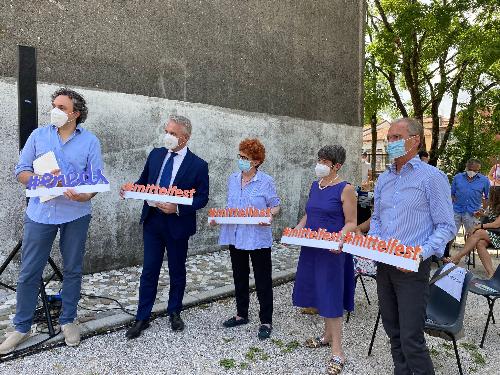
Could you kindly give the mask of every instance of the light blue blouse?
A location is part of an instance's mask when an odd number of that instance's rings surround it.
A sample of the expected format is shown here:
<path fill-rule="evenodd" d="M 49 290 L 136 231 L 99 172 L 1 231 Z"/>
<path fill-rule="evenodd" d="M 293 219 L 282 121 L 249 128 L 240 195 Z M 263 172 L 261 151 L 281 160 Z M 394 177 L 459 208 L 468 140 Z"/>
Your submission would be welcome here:
<path fill-rule="evenodd" d="M 273 178 L 265 173 L 258 171 L 251 181 L 243 188 L 241 184 L 241 172 L 236 172 L 229 176 L 228 182 L 227 203 L 226 208 L 241 208 L 254 207 L 260 209 L 272 208 L 280 205 L 280 199 L 277 194 Z M 245 250 L 252 250 L 271 247 L 273 242 L 271 226 L 223 224 L 220 231 L 219 245 L 234 245 L 236 249 Z"/>

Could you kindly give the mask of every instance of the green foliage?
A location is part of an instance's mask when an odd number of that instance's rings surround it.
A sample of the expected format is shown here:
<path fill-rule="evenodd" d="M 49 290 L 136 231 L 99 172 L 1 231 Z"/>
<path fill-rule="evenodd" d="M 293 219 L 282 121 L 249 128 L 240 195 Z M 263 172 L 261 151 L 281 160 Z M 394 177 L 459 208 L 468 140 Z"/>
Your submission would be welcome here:
<path fill-rule="evenodd" d="M 484 98 L 474 105 L 471 105 L 459 113 L 459 125 L 453 130 L 450 141 L 442 156 L 440 167 L 448 176 L 450 179 L 456 174 L 464 170 L 466 161 L 471 158 L 479 159 L 482 163 L 481 169 L 483 174 L 487 174 L 492 164 L 492 157 L 500 154 L 500 142 L 495 140 L 495 135 L 500 133 L 500 107 L 496 104 L 500 102 L 500 88 L 489 92 Z"/>
<path fill-rule="evenodd" d="M 398 111 L 398 116 L 413 116 L 421 119 L 425 116 L 433 116 L 433 131 L 439 132 L 439 107 L 444 97 L 449 96 L 457 106 L 452 106 L 452 112 L 444 116 L 454 119 L 456 113 L 453 108 L 470 108 L 473 112 L 483 96 L 490 90 L 500 88 L 500 13 L 497 0 L 458 0 L 452 1 L 432 0 L 428 1 L 388 0 L 367 0 L 366 55 L 366 67 L 364 80 L 365 94 L 365 122 L 380 111 Z M 434 141 L 431 148 L 431 159 L 435 161 L 445 149 L 447 138 L 445 137 L 442 145 Z M 458 103 L 458 93 L 475 93 L 474 102 Z"/>
<path fill-rule="evenodd" d="M 219 365 L 227 370 L 228 370 L 236 367 L 236 363 L 235 359 L 229 358 L 225 358 L 221 360 L 220 359 Z"/>

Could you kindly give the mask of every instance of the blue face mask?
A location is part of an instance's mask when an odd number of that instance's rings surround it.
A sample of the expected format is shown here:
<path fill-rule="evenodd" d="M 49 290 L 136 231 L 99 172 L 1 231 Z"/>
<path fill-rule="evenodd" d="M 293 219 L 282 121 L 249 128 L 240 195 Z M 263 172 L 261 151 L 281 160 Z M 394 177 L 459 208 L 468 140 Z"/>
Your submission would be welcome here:
<path fill-rule="evenodd" d="M 252 168 L 250 160 L 238 159 L 238 165 L 239 169 L 243 172 L 248 172 Z"/>
<path fill-rule="evenodd" d="M 398 158 L 405 155 L 406 154 L 405 145 L 405 141 L 406 140 L 402 139 L 397 141 L 389 142 L 387 146 L 387 150 L 388 156 L 390 160 L 395 160 L 393 159 Z"/>
<path fill-rule="evenodd" d="M 395 159 L 403 156 L 407 154 L 411 149 L 407 151 L 405 148 L 405 144 L 406 140 L 408 140 L 415 137 L 416 136 L 412 136 L 407 139 L 401 139 L 397 141 L 389 142 L 387 146 L 387 150 L 388 156 L 391 161 Z"/>

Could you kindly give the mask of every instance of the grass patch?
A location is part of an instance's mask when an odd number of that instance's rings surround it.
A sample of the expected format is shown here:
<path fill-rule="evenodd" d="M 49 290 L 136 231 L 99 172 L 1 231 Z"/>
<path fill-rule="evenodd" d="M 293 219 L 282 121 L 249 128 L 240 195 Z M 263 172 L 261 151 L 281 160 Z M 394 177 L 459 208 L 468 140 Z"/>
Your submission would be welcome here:
<path fill-rule="evenodd" d="M 225 358 L 221 360 L 220 359 L 219 365 L 227 370 L 237 367 L 236 366 L 236 362 L 234 359 L 230 358 Z"/>
<path fill-rule="evenodd" d="M 436 357 L 439 356 L 440 352 L 436 349 L 434 348 L 430 348 L 429 350 L 430 354 L 432 357 Z"/>
<path fill-rule="evenodd" d="M 300 343 L 298 341 L 294 340 L 286 344 L 286 346 L 283 350 L 284 353 L 290 353 L 296 350 L 296 349 L 300 347 Z"/>
<path fill-rule="evenodd" d="M 443 342 L 442 345 L 447 351 L 449 351 L 453 350 L 453 345 L 449 343 L 445 342 Z"/>
<path fill-rule="evenodd" d="M 474 344 L 465 342 L 460 344 L 460 346 L 467 350 L 469 353 L 472 359 L 472 361 L 475 365 L 480 366 L 484 366 L 486 363 L 484 356 L 479 352 L 479 348 Z"/>

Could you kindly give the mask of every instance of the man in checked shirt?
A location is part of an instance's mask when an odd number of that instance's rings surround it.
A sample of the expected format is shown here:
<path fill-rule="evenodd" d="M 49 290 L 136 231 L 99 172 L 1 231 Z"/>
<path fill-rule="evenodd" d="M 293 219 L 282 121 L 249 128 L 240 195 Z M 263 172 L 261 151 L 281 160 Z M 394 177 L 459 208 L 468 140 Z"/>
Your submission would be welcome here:
<path fill-rule="evenodd" d="M 387 151 L 392 164 L 389 169 L 379 176 L 374 193 L 374 211 L 371 219 L 369 235 L 385 240 L 393 237 L 408 246 L 419 246 L 423 249 L 419 272 L 412 272 L 381 263 L 377 265 L 377 289 L 382 320 L 386 332 L 390 339 L 395 375 L 423 374 L 428 375 L 434 374 L 433 364 L 424 337 L 425 313 L 429 295 L 430 256 L 435 255 L 441 257 L 446 244 L 454 237 L 456 230 L 453 213 L 449 183 L 446 175 L 434 167 L 422 162 L 417 155 L 423 134 L 423 128 L 418 120 L 410 118 L 401 118 L 392 123 L 387 135 L 388 144 Z"/>

